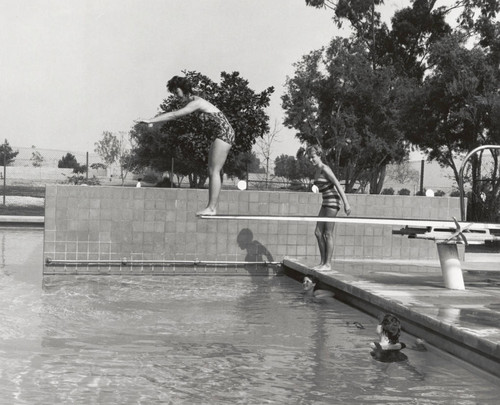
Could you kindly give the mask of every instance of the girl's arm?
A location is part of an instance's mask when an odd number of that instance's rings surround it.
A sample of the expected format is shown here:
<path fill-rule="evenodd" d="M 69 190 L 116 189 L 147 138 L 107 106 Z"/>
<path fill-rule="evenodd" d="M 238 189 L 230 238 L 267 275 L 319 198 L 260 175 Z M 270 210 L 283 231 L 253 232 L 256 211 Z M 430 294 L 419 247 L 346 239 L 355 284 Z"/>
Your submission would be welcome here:
<path fill-rule="evenodd" d="M 343 202 L 344 206 L 345 213 L 349 216 L 351 212 L 351 208 L 344 191 L 338 180 L 329 166 L 325 164 L 322 169 L 324 173 L 326 178 L 333 183 L 337 190 Z"/>
<path fill-rule="evenodd" d="M 201 109 L 201 104 L 199 100 L 195 99 L 182 108 L 178 110 L 164 113 L 150 119 L 141 121 L 151 125 L 155 123 L 171 121 L 185 116 L 190 114 Z"/>

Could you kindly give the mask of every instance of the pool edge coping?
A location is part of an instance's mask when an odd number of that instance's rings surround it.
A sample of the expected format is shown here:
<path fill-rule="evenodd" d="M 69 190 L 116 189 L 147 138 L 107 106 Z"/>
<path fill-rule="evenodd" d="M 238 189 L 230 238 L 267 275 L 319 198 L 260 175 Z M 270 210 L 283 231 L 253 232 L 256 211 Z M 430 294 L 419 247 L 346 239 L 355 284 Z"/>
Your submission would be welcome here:
<path fill-rule="evenodd" d="M 286 257 L 283 262 L 284 267 L 305 275 L 313 275 L 325 284 L 340 292 L 337 296 L 338 299 L 356 307 L 369 314 L 376 317 L 382 312 L 390 312 L 400 317 L 404 326 L 404 330 L 413 335 L 418 336 L 436 347 L 457 357 L 495 376 L 500 378 L 500 345 L 496 343 L 454 325 L 425 314 L 421 313 L 398 302 L 376 294 L 360 285 L 355 285 L 357 279 L 344 273 L 331 272 L 327 274 L 314 270 L 292 258 Z M 344 279 L 336 278 L 336 275 L 341 275 Z"/>

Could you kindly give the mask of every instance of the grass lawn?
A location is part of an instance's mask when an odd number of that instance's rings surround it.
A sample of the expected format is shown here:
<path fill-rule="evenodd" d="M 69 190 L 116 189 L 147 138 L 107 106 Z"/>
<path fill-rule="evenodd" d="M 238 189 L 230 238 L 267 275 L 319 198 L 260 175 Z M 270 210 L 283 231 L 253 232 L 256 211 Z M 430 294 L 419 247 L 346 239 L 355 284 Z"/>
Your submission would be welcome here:
<path fill-rule="evenodd" d="M 4 187 L 0 184 L 0 202 L 3 195 L 10 196 L 18 196 L 41 197 L 45 197 L 45 187 L 35 186 L 14 186 L 8 185 Z"/>
<path fill-rule="evenodd" d="M 0 203 L 0 215 L 5 215 L 26 216 L 44 216 L 44 206 L 5 206 Z"/>
<path fill-rule="evenodd" d="M 3 205 L 3 195 L 8 196 L 36 197 L 41 198 L 45 198 L 45 187 L 35 186 L 15 186 L 9 185 L 4 187 L 0 184 L 0 215 L 36 216 L 44 216 L 44 207 L 36 205 L 25 205 L 27 206 L 19 205 Z"/>

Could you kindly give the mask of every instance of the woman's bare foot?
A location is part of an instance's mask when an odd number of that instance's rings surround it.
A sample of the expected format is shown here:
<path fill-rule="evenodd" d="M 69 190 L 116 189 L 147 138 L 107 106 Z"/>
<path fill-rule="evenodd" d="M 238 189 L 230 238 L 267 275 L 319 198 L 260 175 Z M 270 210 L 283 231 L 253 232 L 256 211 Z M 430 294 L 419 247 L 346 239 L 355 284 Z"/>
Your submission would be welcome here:
<path fill-rule="evenodd" d="M 317 265 L 311 268 L 314 270 L 320 270 L 324 264 L 321 264 L 321 263 Z"/>
<path fill-rule="evenodd" d="M 329 264 L 323 264 L 314 268 L 316 270 L 328 271 L 331 270 L 331 265 Z"/>
<path fill-rule="evenodd" d="M 216 215 L 216 210 L 208 207 L 203 210 L 197 212 L 196 215 L 197 216 L 207 215 L 211 216 Z"/>

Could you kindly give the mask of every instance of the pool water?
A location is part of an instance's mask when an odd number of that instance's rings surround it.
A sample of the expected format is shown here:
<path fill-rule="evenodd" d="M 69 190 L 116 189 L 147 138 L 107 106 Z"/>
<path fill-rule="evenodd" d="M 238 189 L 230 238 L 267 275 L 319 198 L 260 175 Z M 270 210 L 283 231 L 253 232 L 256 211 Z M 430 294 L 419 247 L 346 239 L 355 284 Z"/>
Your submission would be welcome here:
<path fill-rule="evenodd" d="M 379 363 L 370 357 L 369 343 L 375 338 L 376 320 L 338 301 L 319 302 L 303 295 L 301 284 L 287 277 L 166 276 L 162 277 L 47 277 L 41 280 L 41 231 L 0 230 L 0 362 L 0 403 L 11 404 L 266 404 L 494 404 L 500 395 L 499 381 L 482 375 L 432 348 L 425 352 L 405 350 L 409 360 L 403 363 Z M 401 340 L 411 345 L 416 338 L 404 334 Z"/>

